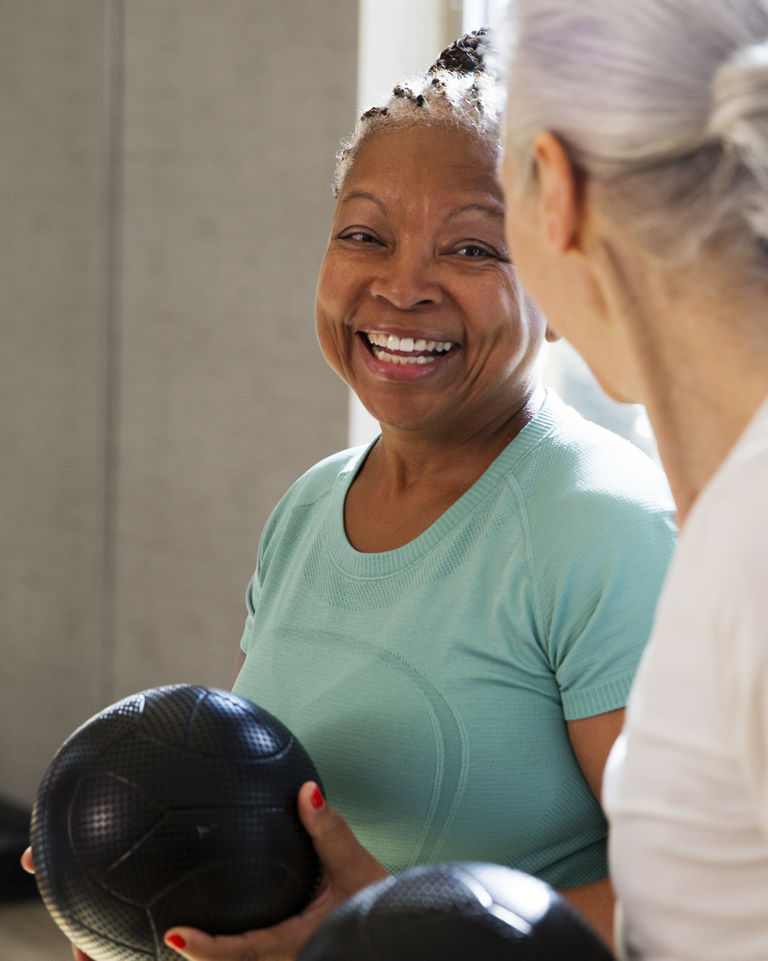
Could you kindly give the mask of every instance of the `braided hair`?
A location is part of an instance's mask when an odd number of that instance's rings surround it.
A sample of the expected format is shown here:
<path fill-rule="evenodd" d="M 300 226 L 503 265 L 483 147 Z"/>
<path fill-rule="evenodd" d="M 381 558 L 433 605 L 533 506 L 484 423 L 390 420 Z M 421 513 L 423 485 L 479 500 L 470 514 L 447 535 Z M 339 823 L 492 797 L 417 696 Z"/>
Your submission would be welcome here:
<path fill-rule="evenodd" d="M 337 196 L 362 144 L 376 132 L 418 125 L 446 125 L 469 130 L 486 140 L 500 153 L 501 129 L 504 100 L 504 84 L 493 68 L 494 57 L 487 27 L 467 34 L 449 45 L 440 55 L 424 75 L 395 86 L 389 99 L 385 104 L 367 109 L 359 119 L 350 138 L 342 142 L 336 161 L 333 189 L 333 197 Z"/>

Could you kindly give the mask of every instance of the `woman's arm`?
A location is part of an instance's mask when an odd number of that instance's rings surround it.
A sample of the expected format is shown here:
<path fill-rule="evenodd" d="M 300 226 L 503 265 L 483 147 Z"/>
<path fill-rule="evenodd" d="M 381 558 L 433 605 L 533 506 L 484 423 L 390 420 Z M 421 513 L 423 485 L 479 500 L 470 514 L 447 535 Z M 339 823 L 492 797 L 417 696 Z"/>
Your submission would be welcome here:
<path fill-rule="evenodd" d="M 600 801 L 603 773 L 609 752 L 623 725 L 624 710 L 620 709 L 591 717 L 568 722 L 568 732 L 573 750 L 586 779 L 596 798 Z M 559 892 L 591 923 L 609 945 L 613 946 L 614 895 L 609 878 L 586 885 L 563 890 Z"/>
<path fill-rule="evenodd" d="M 245 651 L 239 650 L 237 659 L 235 665 L 232 678 L 231 686 L 233 686 L 240 672 L 245 661 Z"/>
<path fill-rule="evenodd" d="M 622 729 L 625 713 L 624 708 L 581 719 L 567 722 L 568 734 L 574 753 L 588 783 L 598 801 L 601 799 L 602 779 L 609 752 Z"/>

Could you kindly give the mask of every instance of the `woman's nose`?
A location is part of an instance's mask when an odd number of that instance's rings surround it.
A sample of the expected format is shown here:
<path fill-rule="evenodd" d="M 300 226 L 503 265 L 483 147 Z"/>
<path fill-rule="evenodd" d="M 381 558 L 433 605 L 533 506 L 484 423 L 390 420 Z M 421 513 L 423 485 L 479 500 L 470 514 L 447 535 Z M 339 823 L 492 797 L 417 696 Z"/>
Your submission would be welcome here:
<path fill-rule="evenodd" d="M 441 302 L 443 295 L 442 288 L 437 277 L 436 266 L 432 257 L 405 248 L 394 252 L 381 264 L 378 272 L 370 286 L 371 295 L 376 298 L 383 299 L 400 310 L 408 310 L 423 306 L 436 306 Z"/>

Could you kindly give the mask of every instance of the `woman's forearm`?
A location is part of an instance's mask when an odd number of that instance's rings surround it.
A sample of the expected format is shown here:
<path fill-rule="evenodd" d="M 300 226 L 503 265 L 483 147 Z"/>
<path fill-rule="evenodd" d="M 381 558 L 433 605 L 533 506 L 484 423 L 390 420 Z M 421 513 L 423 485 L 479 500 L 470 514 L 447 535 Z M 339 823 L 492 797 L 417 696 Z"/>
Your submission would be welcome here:
<path fill-rule="evenodd" d="M 615 900 L 611 884 L 608 878 L 585 885 L 561 890 L 560 894 L 576 908 L 603 938 L 613 950 L 613 921 Z"/>

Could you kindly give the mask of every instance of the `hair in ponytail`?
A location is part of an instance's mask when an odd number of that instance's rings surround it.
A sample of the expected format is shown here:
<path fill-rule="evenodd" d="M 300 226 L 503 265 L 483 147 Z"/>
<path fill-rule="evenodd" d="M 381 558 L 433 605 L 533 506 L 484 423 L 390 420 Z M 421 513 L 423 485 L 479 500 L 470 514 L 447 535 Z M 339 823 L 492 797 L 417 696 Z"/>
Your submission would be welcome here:
<path fill-rule="evenodd" d="M 672 263 L 691 260 L 707 246 L 763 261 L 768 245 L 768 0 L 540 0 L 512 0 L 506 40 L 510 54 L 508 65 L 507 145 L 522 173 L 521 190 L 532 167 L 532 141 L 538 130 L 549 129 L 561 138 L 576 165 L 593 180 L 606 209 L 651 250 Z"/>

